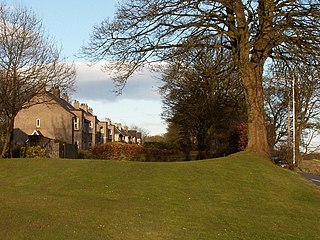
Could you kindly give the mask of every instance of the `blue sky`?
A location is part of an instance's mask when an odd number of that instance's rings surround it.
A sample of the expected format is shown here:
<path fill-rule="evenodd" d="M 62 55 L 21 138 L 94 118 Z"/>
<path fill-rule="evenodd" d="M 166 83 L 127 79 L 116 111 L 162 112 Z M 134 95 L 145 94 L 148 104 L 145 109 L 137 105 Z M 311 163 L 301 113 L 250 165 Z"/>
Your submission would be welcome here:
<path fill-rule="evenodd" d="M 166 125 L 160 115 L 162 110 L 160 97 L 156 91 L 159 85 L 159 80 L 147 71 L 135 74 L 129 81 L 121 96 L 115 96 L 113 82 L 109 75 L 100 71 L 100 65 L 97 64 L 92 67 L 88 67 L 84 62 L 84 60 L 76 57 L 82 46 L 88 42 L 93 26 L 108 18 L 112 19 L 115 11 L 118 4 L 118 0 L 15 0 L 4 1 L 9 5 L 21 5 L 32 9 L 42 21 L 45 28 L 49 35 L 53 37 L 58 46 L 62 46 L 62 55 L 70 61 L 74 61 L 77 69 L 77 89 L 72 98 L 85 102 L 94 109 L 94 113 L 102 120 L 106 118 L 111 118 L 113 122 L 120 122 L 129 126 L 137 126 L 147 131 L 151 135 L 161 134 L 166 132 Z"/>
<path fill-rule="evenodd" d="M 75 60 L 74 55 L 78 53 L 81 46 L 88 41 L 92 29 L 95 24 L 99 24 L 104 19 L 113 17 L 118 1 L 116 0 L 37 0 L 6 0 L 6 4 L 22 5 L 32 9 L 43 22 L 44 28 L 48 31 L 51 36 L 53 36 L 58 44 L 62 44 L 64 55 L 71 60 Z"/>

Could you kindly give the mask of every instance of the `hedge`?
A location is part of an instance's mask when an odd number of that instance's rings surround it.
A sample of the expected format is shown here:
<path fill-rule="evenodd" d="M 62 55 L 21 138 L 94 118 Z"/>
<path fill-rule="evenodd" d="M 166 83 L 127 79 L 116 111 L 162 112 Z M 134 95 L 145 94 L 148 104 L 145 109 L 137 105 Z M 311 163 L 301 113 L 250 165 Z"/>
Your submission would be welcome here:
<path fill-rule="evenodd" d="M 114 160 L 142 161 L 150 162 L 154 162 L 159 161 L 157 162 L 179 161 L 183 160 L 183 156 L 182 152 L 178 149 L 171 146 L 160 143 L 160 144 L 155 143 L 144 145 L 131 144 L 119 143 L 108 143 L 106 144 L 98 145 L 92 148 L 90 151 L 89 157 L 91 155 L 93 159 Z"/>

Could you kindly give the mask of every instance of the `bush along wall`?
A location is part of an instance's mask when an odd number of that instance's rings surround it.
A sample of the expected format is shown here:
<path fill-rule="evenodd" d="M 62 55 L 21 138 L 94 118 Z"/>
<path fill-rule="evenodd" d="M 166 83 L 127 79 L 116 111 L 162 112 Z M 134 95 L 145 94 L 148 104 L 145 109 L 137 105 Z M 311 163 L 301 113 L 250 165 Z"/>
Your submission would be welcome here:
<path fill-rule="evenodd" d="M 163 142 L 148 142 L 143 145 L 144 147 L 144 155 L 145 161 L 152 162 L 167 162 L 178 161 L 182 161 L 184 160 L 184 156 L 182 151 L 176 145 Z"/>
<path fill-rule="evenodd" d="M 140 145 L 133 144 L 117 143 L 108 143 L 106 144 L 98 145 L 92 148 L 91 150 L 93 159 L 115 160 L 124 160 L 135 161 L 140 160 L 143 151 L 143 147 Z"/>
<path fill-rule="evenodd" d="M 149 143 L 145 145 L 130 144 L 120 143 L 108 143 L 106 144 L 94 146 L 90 151 L 93 159 L 114 160 L 141 161 L 152 162 L 161 162 L 176 161 L 180 161 L 184 160 L 183 153 L 177 148 L 171 145 L 160 143 Z"/>
<path fill-rule="evenodd" d="M 45 158 L 46 156 L 46 150 L 42 148 L 39 146 L 31 146 L 27 147 L 21 147 L 20 150 L 20 157 L 27 158 Z"/>

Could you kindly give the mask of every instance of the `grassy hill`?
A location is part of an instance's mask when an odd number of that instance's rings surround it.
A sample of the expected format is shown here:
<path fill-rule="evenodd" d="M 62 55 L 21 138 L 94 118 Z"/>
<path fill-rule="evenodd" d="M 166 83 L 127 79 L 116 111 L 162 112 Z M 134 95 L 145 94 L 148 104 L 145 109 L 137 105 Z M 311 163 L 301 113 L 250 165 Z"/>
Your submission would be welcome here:
<path fill-rule="evenodd" d="M 151 163 L 84 160 L 30 159 L 18 159 L 0 160 L 0 240 L 39 239 L 87 239 L 193 239 L 303 239 L 320 239 L 318 222 L 320 218 L 320 189 L 289 170 L 278 167 L 262 157 L 247 153 L 240 153 L 228 157 L 203 161 L 168 163 Z"/>

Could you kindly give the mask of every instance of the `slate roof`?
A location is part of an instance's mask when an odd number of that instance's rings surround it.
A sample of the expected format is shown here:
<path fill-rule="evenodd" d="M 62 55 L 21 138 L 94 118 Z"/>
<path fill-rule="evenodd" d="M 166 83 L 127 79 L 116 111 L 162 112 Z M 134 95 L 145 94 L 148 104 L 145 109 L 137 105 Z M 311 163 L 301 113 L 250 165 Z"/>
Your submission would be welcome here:
<path fill-rule="evenodd" d="M 70 104 L 70 103 L 59 97 L 50 92 L 46 92 L 48 96 L 56 102 L 63 108 L 67 111 L 71 113 L 71 111 L 77 110 Z"/>

